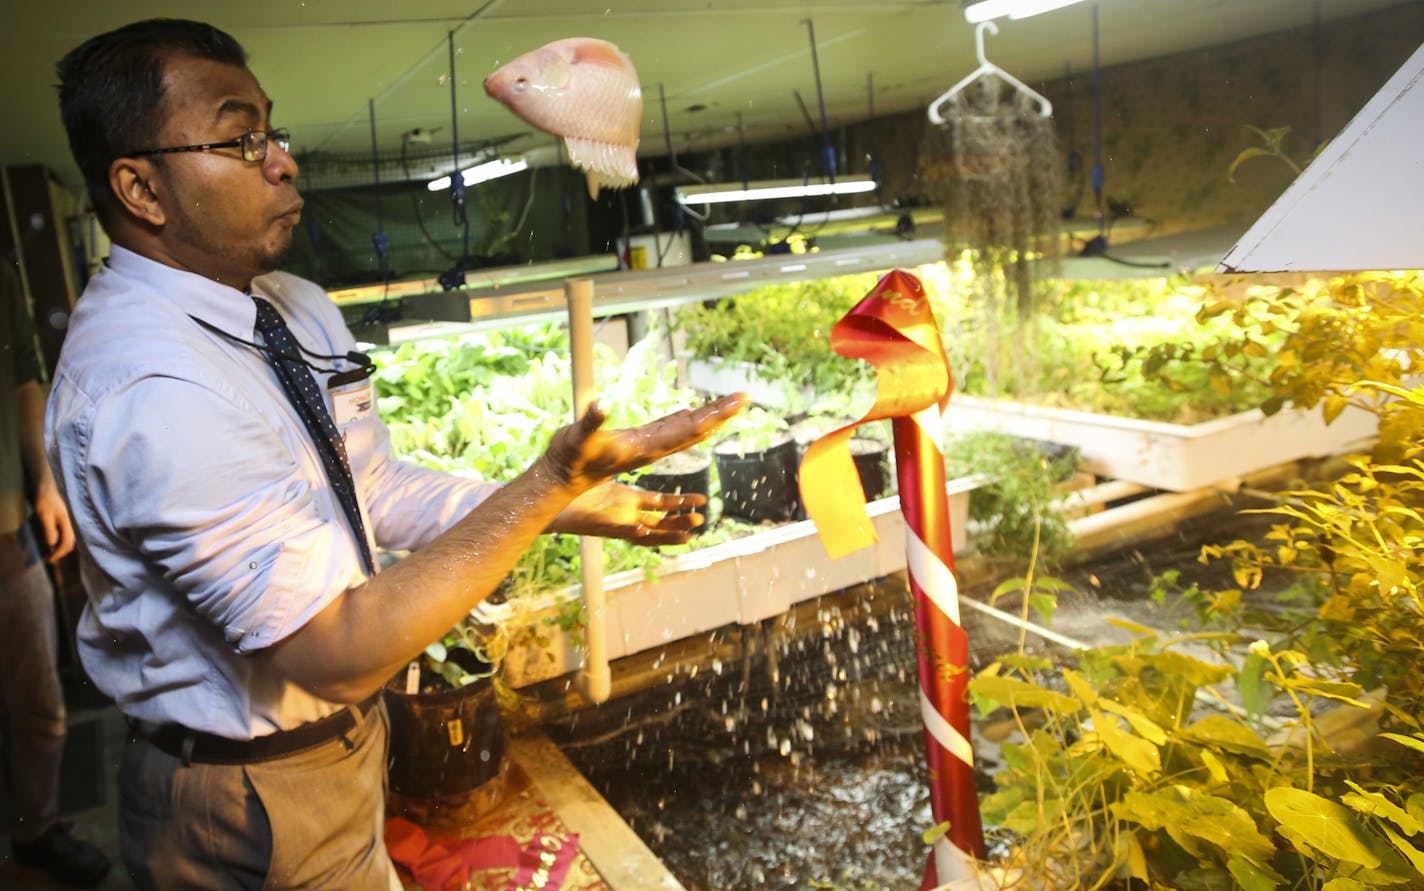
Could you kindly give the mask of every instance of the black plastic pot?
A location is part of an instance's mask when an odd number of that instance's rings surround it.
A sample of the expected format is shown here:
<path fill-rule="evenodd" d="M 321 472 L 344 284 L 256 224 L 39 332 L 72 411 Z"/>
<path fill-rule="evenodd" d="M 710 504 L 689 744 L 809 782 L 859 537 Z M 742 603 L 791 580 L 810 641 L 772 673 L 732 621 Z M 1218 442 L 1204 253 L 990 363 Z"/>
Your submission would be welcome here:
<path fill-rule="evenodd" d="M 482 678 L 462 687 L 427 693 L 407 694 L 395 688 L 394 683 L 383 691 L 390 720 L 390 750 L 388 773 L 390 788 L 401 795 L 419 799 L 440 799 L 462 796 L 499 776 L 505 752 L 505 730 L 491 678 Z"/>
<path fill-rule="evenodd" d="M 867 502 L 875 500 L 887 494 L 893 482 L 888 460 L 889 444 L 880 440 L 864 437 L 852 436 L 849 441 L 853 461 Z M 799 488 L 799 464 L 811 442 L 798 442 L 798 453 L 797 484 Z M 800 519 L 808 518 L 802 504 L 795 518 Z"/>
<path fill-rule="evenodd" d="M 851 437 L 850 444 L 852 455 L 867 501 L 874 500 L 886 495 L 891 487 L 891 478 L 888 458 L 889 444 L 880 440 L 857 437 Z"/>
<path fill-rule="evenodd" d="M 761 451 L 744 451 L 742 443 L 731 437 L 718 443 L 713 450 L 719 480 L 723 514 L 731 518 L 754 523 L 767 521 L 780 522 L 796 519 L 801 508 L 797 479 L 798 452 L 795 441 L 789 435 Z"/>
<path fill-rule="evenodd" d="M 634 484 L 648 490 L 672 494 L 700 494 L 704 496 L 710 495 L 710 469 L 713 459 L 705 450 L 693 449 L 671 455 L 654 463 L 647 472 L 638 478 Z M 710 503 L 699 510 L 704 514 L 705 522 L 691 531 L 695 534 L 705 531 L 711 523 Z M 686 513 L 692 511 L 672 511 L 668 513 Z"/>

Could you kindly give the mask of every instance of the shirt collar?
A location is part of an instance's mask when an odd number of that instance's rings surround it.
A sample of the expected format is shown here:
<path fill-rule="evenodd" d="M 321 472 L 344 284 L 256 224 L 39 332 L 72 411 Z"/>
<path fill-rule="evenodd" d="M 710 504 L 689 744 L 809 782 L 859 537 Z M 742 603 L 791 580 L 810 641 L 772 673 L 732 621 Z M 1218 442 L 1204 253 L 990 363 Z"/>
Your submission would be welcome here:
<path fill-rule="evenodd" d="M 169 266 L 117 245 L 112 245 L 107 266 L 118 274 L 145 282 L 150 286 L 155 297 L 171 305 L 173 309 L 197 318 L 229 335 L 246 340 L 252 337 L 256 319 L 255 305 L 248 294 L 195 273 Z"/>

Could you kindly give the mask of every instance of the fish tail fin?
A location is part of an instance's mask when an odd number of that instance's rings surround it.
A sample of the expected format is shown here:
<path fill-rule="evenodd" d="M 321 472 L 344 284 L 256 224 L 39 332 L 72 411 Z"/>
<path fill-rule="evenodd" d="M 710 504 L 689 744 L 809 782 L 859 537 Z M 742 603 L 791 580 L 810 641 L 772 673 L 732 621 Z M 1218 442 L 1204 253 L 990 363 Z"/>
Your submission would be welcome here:
<path fill-rule="evenodd" d="M 598 187 L 621 188 L 637 183 L 638 179 L 636 144 L 617 144 L 576 137 L 565 137 L 565 146 L 572 164 L 588 173 L 591 193 L 595 195 L 595 176 Z"/>

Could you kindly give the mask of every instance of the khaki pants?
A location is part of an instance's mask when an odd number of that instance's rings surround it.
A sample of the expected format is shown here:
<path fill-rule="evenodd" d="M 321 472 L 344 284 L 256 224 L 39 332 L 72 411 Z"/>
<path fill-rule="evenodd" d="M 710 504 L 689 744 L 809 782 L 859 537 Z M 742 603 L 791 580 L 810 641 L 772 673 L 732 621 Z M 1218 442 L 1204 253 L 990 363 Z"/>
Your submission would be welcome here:
<path fill-rule="evenodd" d="M 384 705 L 377 705 L 351 734 L 352 749 L 340 739 L 274 760 L 240 765 L 188 764 L 143 740 L 131 738 L 125 747 L 119 781 L 120 838 L 123 861 L 140 891 L 193 891 L 317 889 L 336 891 L 400 891 L 401 886 L 383 843 L 387 726 Z"/>
<path fill-rule="evenodd" d="M 8 715 L 9 758 L 8 775 L 12 813 L 11 835 L 18 841 L 29 842 L 45 832 L 56 819 L 60 762 L 65 737 L 66 715 L 57 669 L 57 638 L 53 592 L 48 575 L 26 526 L 19 531 L 0 534 L 0 706 Z"/>

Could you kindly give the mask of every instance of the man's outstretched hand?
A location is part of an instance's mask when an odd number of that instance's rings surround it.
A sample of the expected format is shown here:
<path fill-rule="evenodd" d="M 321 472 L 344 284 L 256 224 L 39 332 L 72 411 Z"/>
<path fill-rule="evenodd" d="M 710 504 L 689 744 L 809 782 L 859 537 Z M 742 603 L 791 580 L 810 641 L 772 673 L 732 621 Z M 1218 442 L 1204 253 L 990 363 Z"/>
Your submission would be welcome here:
<path fill-rule="evenodd" d="M 704 522 L 704 516 L 691 510 L 705 504 L 707 498 L 700 494 L 666 494 L 613 482 L 606 482 L 586 492 L 570 504 L 551 524 L 550 531 L 623 539 L 649 546 L 684 543 L 690 539 L 690 531 Z M 689 511 L 685 513 L 668 513 L 674 511 Z"/>
<path fill-rule="evenodd" d="M 688 539 L 688 531 L 703 522 L 700 514 L 668 514 L 667 512 L 700 507 L 706 499 L 699 495 L 673 495 L 647 491 L 609 481 L 621 475 L 704 441 L 744 407 L 748 398 L 739 392 L 697 408 L 679 411 L 636 428 L 603 430 L 604 414 L 597 405 L 591 405 L 580 420 L 556 433 L 541 460 L 546 463 L 547 471 L 577 494 L 574 501 L 551 523 L 549 530 L 627 539 L 648 545 L 682 543 Z"/>

